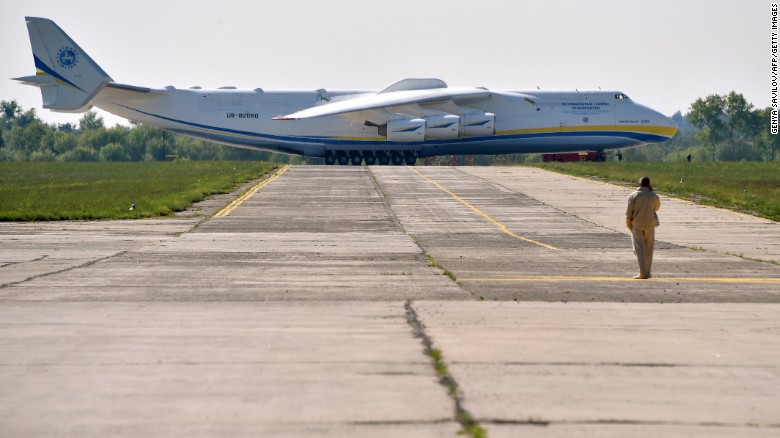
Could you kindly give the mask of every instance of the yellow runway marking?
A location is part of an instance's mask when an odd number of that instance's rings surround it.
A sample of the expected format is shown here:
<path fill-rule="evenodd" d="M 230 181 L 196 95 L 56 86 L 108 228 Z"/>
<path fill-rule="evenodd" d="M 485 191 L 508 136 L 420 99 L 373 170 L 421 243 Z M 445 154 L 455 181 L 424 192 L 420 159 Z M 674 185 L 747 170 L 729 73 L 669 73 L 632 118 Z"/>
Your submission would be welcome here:
<path fill-rule="evenodd" d="M 272 175 L 254 186 L 240 197 L 236 199 L 227 206 L 215 214 L 213 217 L 224 217 L 230 214 L 245 201 L 255 194 L 261 189 L 287 171 L 290 167 L 290 165 L 285 165 Z"/>
<path fill-rule="evenodd" d="M 466 201 L 454 193 L 450 191 L 438 183 L 422 174 L 412 167 L 407 167 L 425 180 L 434 185 L 480 215 L 498 227 L 502 231 L 508 235 L 517 239 L 541 246 L 551 250 L 560 250 L 560 248 L 518 235 L 510 230 L 504 225 Z"/>
<path fill-rule="evenodd" d="M 741 283 L 764 284 L 776 284 L 780 285 L 780 278 L 750 278 L 718 277 L 653 277 L 647 280 L 639 280 L 628 277 L 584 276 L 516 276 L 512 277 L 496 277 L 474 278 L 458 278 L 459 282 L 641 282 L 651 282 L 678 283 L 682 282 L 691 283 L 695 282 L 714 283 Z"/>

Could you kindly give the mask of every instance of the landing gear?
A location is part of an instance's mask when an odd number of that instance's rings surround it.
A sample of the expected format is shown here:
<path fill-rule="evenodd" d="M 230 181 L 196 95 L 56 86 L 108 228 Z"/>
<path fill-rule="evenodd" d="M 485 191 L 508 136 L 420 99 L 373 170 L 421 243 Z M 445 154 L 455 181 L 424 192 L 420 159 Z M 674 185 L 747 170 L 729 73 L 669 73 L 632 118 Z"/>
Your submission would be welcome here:
<path fill-rule="evenodd" d="M 326 151 L 324 158 L 326 165 L 333 165 L 337 163 L 340 165 L 346 165 L 350 164 L 358 166 L 365 162 L 365 164 L 370 166 L 375 164 L 384 165 L 392 164 L 395 165 L 401 165 L 405 164 L 411 166 L 415 165 L 418 157 L 416 151 Z"/>
<path fill-rule="evenodd" d="M 325 164 L 328 165 L 334 165 L 336 161 L 336 157 L 334 156 L 332 152 L 328 151 L 325 156 Z"/>
<path fill-rule="evenodd" d="M 337 158 L 339 165 L 347 165 L 349 161 L 349 157 L 347 155 L 344 151 L 338 151 L 337 154 Z"/>

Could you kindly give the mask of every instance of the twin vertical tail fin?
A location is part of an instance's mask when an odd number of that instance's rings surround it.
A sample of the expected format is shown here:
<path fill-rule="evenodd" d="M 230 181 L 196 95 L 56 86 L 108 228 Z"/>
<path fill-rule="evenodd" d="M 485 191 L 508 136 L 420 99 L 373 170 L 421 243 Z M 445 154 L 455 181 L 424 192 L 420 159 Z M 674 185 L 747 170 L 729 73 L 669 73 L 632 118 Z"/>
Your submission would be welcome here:
<path fill-rule="evenodd" d="M 40 87 L 43 99 L 43 108 L 64 112 L 83 112 L 91 108 L 90 102 L 104 86 L 112 82 L 112 78 L 107 74 L 54 22 L 44 18 L 26 17 L 37 75 L 18 78 L 14 78 L 22 83 Z"/>

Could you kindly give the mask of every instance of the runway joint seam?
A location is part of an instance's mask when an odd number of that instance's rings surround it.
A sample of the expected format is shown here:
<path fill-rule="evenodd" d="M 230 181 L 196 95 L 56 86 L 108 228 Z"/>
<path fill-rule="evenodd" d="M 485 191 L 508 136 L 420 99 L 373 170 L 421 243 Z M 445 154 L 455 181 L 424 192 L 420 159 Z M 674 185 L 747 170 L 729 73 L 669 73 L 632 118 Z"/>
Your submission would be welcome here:
<path fill-rule="evenodd" d="M 412 305 L 412 300 L 407 300 L 404 305 L 407 323 L 411 326 L 414 337 L 419 338 L 423 346 L 424 353 L 433 363 L 434 370 L 439 378 L 439 383 L 446 388 L 448 396 L 453 400 L 454 406 L 455 420 L 461 425 L 462 429 L 458 434 L 474 437 L 481 437 L 486 436 L 486 431 L 474 418 L 472 414 L 465 409 L 464 404 L 464 397 L 456 380 L 448 370 L 440 350 L 436 349 L 431 338 L 427 333 L 424 325 Z"/>
<path fill-rule="evenodd" d="M 14 286 L 40 278 L 65 272 L 90 266 L 101 261 L 126 254 L 130 251 L 125 250 L 103 257 L 92 260 L 89 261 L 80 265 L 70 267 L 55 271 L 38 274 L 34 275 L 23 280 L 1 284 L 0 289 Z"/>
<path fill-rule="evenodd" d="M 456 276 L 451 271 L 441 264 L 420 244 L 415 236 L 408 233 L 393 209 L 387 196 L 371 168 L 367 166 L 367 171 L 382 202 L 392 223 L 418 247 L 422 255 L 428 262 L 428 266 L 441 270 L 443 275 L 447 276 L 451 280 L 460 287 L 460 284 L 457 280 Z"/>

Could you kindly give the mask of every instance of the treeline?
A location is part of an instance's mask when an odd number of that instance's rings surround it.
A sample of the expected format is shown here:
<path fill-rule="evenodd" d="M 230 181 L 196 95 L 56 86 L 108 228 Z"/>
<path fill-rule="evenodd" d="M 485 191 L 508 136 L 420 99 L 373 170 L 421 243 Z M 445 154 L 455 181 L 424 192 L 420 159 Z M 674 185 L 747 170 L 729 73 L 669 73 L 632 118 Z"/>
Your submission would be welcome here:
<path fill-rule="evenodd" d="M 142 125 L 105 127 L 103 120 L 97 113 L 90 111 L 82 116 L 77 126 L 69 123 L 56 125 L 44 123 L 36 114 L 34 109 L 25 110 L 15 101 L 0 101 L 0 161 L 159 161 L 175 159 L 194 160 L 260 160 L 285 163 L 321 163 L 322 160 L 236 148 L 193 139 Z M 779 136 L 770 133 L 771 108 L 755 109 L 740 93 L 732 92 L 725 95 L 713 95 L 697 99 L 685 115 L 678 111 L 672 117 L 681 129 L 671 141 L 622 151 L 623 158 L 629 161 L 681 161 L 689 157 L 698 161 L 773 161 L 778 159 Z M 429 164 L 468 164 L 481 165 L 504 164 L 541 161 L 541 154 L 525 155 L 511 155 L 462 157 L 437 157 L 424 161 Z"/>
<path fill-rule="evenodd" d="M 301 157 L 235 148 L 198 140 L 142 125 L 106 127 L 102 118 L 94 111 L 86 112 L 76 125 L 70 123 L 60 124 L 48 124 L 41 120 L 34 109 L 25 110 L 15 101 L 0 101 L 0 161 L 154 161 L 177 160 L 255 160 L 282 163 L 302 163 L 307 161 Z"/>

